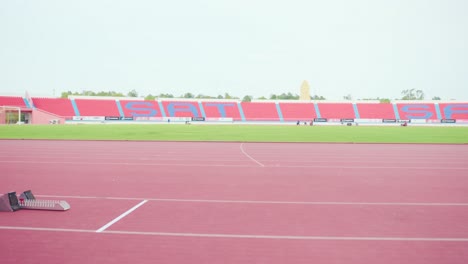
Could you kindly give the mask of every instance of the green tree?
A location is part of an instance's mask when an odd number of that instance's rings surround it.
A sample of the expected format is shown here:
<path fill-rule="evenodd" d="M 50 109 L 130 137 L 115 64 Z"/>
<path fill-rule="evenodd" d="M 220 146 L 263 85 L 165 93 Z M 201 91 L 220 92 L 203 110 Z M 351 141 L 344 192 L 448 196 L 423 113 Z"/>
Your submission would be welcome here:
<path fill-rule="evenodd" d="M 315 95 L 310 97 L 312 98 L 310 99 L 315 100 L 326 100 L 326 98 L 322 96 Z"/>
<path fill-rule="evenodd" d="M 148 101 L 154 101 L 157 97 L 151 94 L 148 94 L 144 99 Z"/>
<path fill-rule="evenodd" d="M 195 98 L 195 96 L 191 93 L 187 92 L 189 93 L 185 93 L 182 97 L 183 98 Z"/>
<path fill-rule="evenodd" d="M 251 102 L 253 97 L 248 95 L 245 95 L 242 100 L 242 102 Z"/>
<path fill-rule="evenodd" d="M 138 94 L 136 90 L 134 89 L 130 91 L 129 91 L 127 95 L 129 97 L 138 97 Z"/>
<path fill-rule="evenodd" d="M 229 93 L 225 93 L 224 99 L 239 99 L 239 97 L 233 96 L 232 97 Z"/>
<path fill-rule="evenodd" d="M 72 91 L 63 92 L 61 95 L 62 98 L 66 98 L 71 95 L 84 96 L 106 96 L 121 97 L 125 96 L 121 93 L 120 93 L 113 91 L 107 91 L 109 92 L 104 91 L 96 92 L 88 90 L 84 90 L 80 92 L 70 92 Z"/>
<path fill-rule="evenodd" d="M 68 92 L 62 92 L 61 94 L 61 98 L 68 98 L 69 95 L 72 95 L 72 92 L 70 91 L 66 91 Z"/>
<path fill-rule="evenodd" d="M 366 98 L 360 99 L 358 100 L 369 101 L 379 101 L 381 103 L 390 103 L 391 101 L 390 99 L 386 98 L 382 98 L 376 97 L 378 98 Z"/>
<path fill-rule="evenodd" d="M 92 91 L 88 90 L 84 90 L 81 95 L 88 96 L 96 96 L 96 93 Z"/>
<path fill-rule="evenodd" d="M 199 94 L 194 98 L 205 99 L 213 99 L 216 98 L 208 95 L 207 95 Z"/>
<path fill-rule="evenodd" d="M 402 91 L 401 94 L 404 96 L 400 99 L 405 100 L 424 100 L 424 96 L 425 96 L 423 91 L 421 90 L 417 90 L 413 88 L 414 89 L 407 89 Z"/>
<path fill-rule="evenodd" d="M 299 95 L 295 94 L 294 96 L 291 92 L 286 93 L 288 94 L 284 93 L 283 93 L 279 95 L 273 95 L 277 98 L 275 99 L 282 100 L 297 100 L 299 99 Z"/>
<path fill-rule="evenodd" d="M 124 94 L 120 93 L 121 92 L 110 91 L 108 92 L 102 91 L 98 93 L 95 95 L 101 96 L 105 96 L 120 97 L 124 97 Z"/>
<path fill-rule="evenodd" d="M 435 96 L 431 99 L 434 100 L 440 100 L 442 99 L 438 96 Z"/>
<path fill-rule="evenodd" d="M 173 98 L 175 97 L 171 94 L 164 94 L 162 93 L 157 97 L 162 98 Z"/>

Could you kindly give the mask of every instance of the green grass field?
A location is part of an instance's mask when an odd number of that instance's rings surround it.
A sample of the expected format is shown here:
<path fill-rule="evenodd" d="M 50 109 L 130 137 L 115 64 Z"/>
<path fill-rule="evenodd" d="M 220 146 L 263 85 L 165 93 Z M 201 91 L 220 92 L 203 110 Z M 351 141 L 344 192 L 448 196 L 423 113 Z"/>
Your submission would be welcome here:
<path fill-rule="evenodd" d="M 144 140 L 167 141 L 231 141 L 254 142 L 343 142 L 366 143 L 444 143 L 461 144 L 468 143 L 468 127 L 387 127 L 355 126 L 351 127 L 343 126 L 321 126 L 269 125 L 181 125 L 175 124 L 153 125 L 116 125 L 40 125 L 34 126 L 28 125 L 18 126 L 14 125 L 0 126 L 0 138 L 5 139 L 58 139 L 81 140 Z"/>

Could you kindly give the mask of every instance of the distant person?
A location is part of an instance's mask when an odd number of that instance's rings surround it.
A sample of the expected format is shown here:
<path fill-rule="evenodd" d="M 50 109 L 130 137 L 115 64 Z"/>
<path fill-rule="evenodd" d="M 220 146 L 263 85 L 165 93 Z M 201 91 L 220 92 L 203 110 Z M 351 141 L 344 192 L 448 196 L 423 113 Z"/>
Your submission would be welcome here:
<path fill-rule="evenodd" d="M 298 120 L 296 124 L 296 125 L 300 125 L 300 121 Z"/>

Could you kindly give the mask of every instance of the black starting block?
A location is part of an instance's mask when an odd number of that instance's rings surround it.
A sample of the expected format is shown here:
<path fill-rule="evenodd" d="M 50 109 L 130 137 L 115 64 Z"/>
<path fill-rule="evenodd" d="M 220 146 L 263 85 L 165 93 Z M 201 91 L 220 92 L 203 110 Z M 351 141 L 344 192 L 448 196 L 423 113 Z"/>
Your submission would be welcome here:
<path fill-rule="evenodd" d="M 36 200 L 36 199 L 31 190 L 26 190 L 28 191 L 24 191 L 20 196 L 20 199 L 35 200 Z"/>
<path fill-rule="evenodd" d="M 11 193 L 4 194 L 4 195 L 0 197 L 0 211 L 16 211 L 20 209 L 19 202 L 15 192 L 9 192 Z"/>
<path fill-rule="evenodd" d="M 19 200 L 15 192 L 11 192 L 0 197 L 0 211 L 16 211 L 22 209 L 45 210 L 61 211 L 65 211 L 70 209 L 70 205 L 66 201 L 52 200 L 37 200 L 30 190 L 24 192 L 20 195 Z"/>

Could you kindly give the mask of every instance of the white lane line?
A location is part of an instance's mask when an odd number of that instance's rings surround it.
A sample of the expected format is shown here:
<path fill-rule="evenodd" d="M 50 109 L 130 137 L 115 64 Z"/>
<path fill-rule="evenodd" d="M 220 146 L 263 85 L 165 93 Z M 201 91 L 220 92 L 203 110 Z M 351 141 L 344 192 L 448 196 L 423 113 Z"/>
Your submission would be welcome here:
<path fill-rule="evenodd" d="M 324 165 L 280 165 L 279 168 L 313 168 L 336 169 L 338 168 L 343 169 L 404 169 L 414 169 L 431 170 L 435 169 L 446 170 L 468 170 L 468 167 L 448 167 L 446 168 L 442 166 L 441 167 L 419 166 L 355 166 L 333 165 L 328 166 Z"/>
<path fill-rule="evenodd" d="M 282 204 L 315 205 L 358 205 L 381 206 L 468 206 L 468 203 L 451 203 L 429 202 L 343 202 L 321 201 L 277 201 L 273 200 L 269 201 L 261 200 L 234 200 L 212 199 L 179 199 L 157 198 L 149 198 L 127 197 L 107 197 L 85 196 L 75 196 L 53 195 L 34 195 L 40 197 L 61 198 L 84 199 L 98 199 L 121 200 L 141 200 L 165 202 L 175 202 L 212 203 L 234 203 L 257 204 Z"/>
<path fill-rule="evenodd" d="M 158 167 L 163 166 L 196 167 L 235 167 L 244 168 L 255 167 L 248 165 L 237 165 L 215 164 L 204 164 L 196 163 L 198 164 L 176 163 L 146 163 L 118 162 L 73 162 L 75 161 L 65 162 L 55 161 L 45 162 L 29 160 L 21 161 L 9 161 L 1 160 L 0 163 L 9 163 L 32 164 L 63 164 L 86 165 L 98 165 L 143 166 L 147 166 Z M 394 169 L 403 170 L 407 169 L 426 170 L 442 170 L 446 171 L 451 170 L 468 170 L 468 167 L 455 167 L 447 166 L 449 167 L 419 166 L 343 166 L 334 164 L 329 166 L 323 165 L 283 165 L 285 164 L 267 166 L 254 159 L 244 152 L 247 157 L 262 167 L 273 168 L 275 169 L 280 168 L 310 168 L 329 169 L 333 170 L 338 169 Z"/>
<path fill-rule="evenodd" d="M 42 231 L 61 232 L 68 232 L 87 233 L 94 233 L 97 231 L 93 230 L 79 229 L 58 228 L 54 228 L 36 227 L 31 227 L 13 226 L 0 226 L 0 230 L 11 230 L 30 231 Z"/>
<path fill-rule="evenodd" d="M 99 233 L 102 232 L 120 220 L 138 208 L 147 202 L 149 200 L 143 200 L 143 201 L 133 207 L 116 218 L 108 223 L 97 230 L 95 232 Z"/>
<path fill-rule="evenodd" d="M 9 163 L 32 164 L 61 164 L 84 165 L 113 165 L 136 166 L 155 166 L 159 167 L 161 166 L 196 167 L 255 167 L 248 165 L 239 165 L 217 164 L 206 164 L 196 163 L 192 164 L 188 163 L 154 163 L 122 162 L 88 162 L 66 161 L 35 161 L 31 160 L 17 161 L 11 161 L 1 160 L 0 163 Z M 234 160 L 228 162 L 242 162 L 240 161 Z"/>
<path fill-rule="evenodd" d="M 252 157 L 247 153 L 245 151 L 243 148 L 244 143 L 241 143 L 240 145 L 240 149 L 243 154 L 251 160 L 253 161 L 262 167 L 265 167 L 265 165 L 261 163 Z"/>
<path fill-rule="evenodd" d="M 468 238 L 436 238 L 400 237 L 352 237 L 330 236 L 301 236 L 267 235 L 258 235 L 236 234 L 215 234 L 193 233 L 185 233 L 151 232 L 122 231 L 121 231 L 106 231 L 106 233 L 118 234 L 139 235 L 167 236 L 190 237 L 226 238 L 254 239 L 271 239 L 294 240 L 351 240 L 360 241 L 364 240 L 373 241 L 427 241 L 464 242 L 468 242 Z"/>
<path fill-rule="evenodd" d="M 217 238 L 251 239 L 264 239 L 287 240 L 339 240 L 362 241 L 420 241 L 435 242 L 433 241 L 442 242 L 468 242 L 468 238 L 462 237 L 458 238 L 442 237 L 378 237 L 342 236 L 300 236 L 278 235 L 264 235 L 242 234 L 197 233 L 185 233 L 163 232 L 149 232 L 127 231 L 106 231 L 102 232 L 108 234 L 131 235 L 160 236 L 185 237 L 194 237 Z M 2 226 L 0 226 L 0 230 L 11 230 L 34 231 L 66 232 L 85 233 L 97 233 L 93 230 L 79 229 L 48 228 L 34 227 Z"/>

